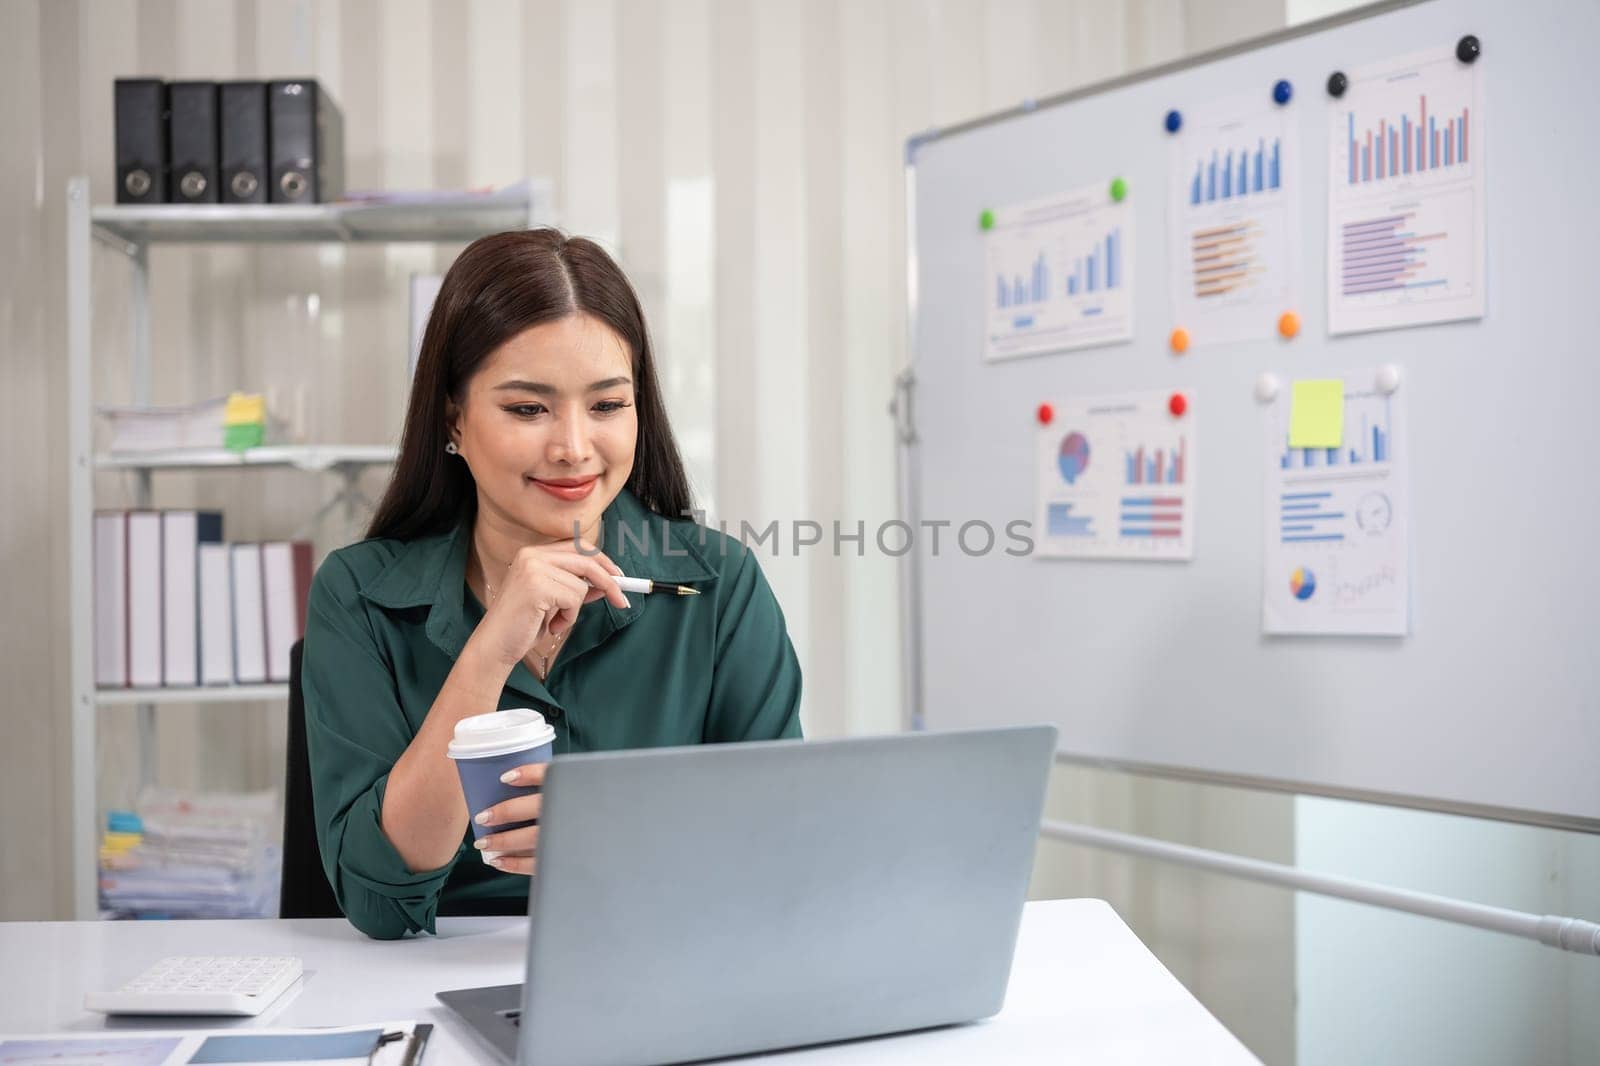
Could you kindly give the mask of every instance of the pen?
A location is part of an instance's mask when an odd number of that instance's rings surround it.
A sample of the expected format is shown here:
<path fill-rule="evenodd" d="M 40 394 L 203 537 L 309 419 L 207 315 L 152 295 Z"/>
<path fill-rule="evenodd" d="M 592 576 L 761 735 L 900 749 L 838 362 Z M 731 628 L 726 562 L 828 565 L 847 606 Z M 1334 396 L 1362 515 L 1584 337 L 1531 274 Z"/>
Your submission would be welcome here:
<path fill-rule="evenodd" d="M 402 1031 L 393 1032 L 381 1031 L 375 1041 L 372 1051 L 368 1053 L 367 1062 L 370 1066 L 380 1051 L 388 1045 L 406 1038 L 406 1033 Z"/>
<path fill-rule="evenodd" d="M 684 585 L 653 581 L 649 579 L 621 576 L 615 576 L 615 580 L 622 591 L 626 593 L 664 593 L 682 596 L 701 594 L 698 590 Z"/>
<path fill-rule="evenodd" d="M 415 1026 L 403 1060 L 400 1066 L 415 1066 L 420 1063 L 425 1052 L 425 1048 L 433 1027 L 430 1023 L 422 1023 Z"/>

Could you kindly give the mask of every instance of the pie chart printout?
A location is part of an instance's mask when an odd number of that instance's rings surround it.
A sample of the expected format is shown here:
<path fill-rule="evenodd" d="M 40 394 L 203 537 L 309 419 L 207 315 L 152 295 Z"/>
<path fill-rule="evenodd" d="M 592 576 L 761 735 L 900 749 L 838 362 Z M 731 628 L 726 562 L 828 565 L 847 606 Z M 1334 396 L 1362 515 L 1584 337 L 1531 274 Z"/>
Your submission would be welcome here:
<path fill-rule="evenodd" d="M 1075 483 L 1077 479 L 1089 466 L 1090 450 L 1088 439 L 1081 433 L 1074 430 L 1062 439 L 1058 457 L 1058 464 L 1062 477 L 1069 485 Z"/>

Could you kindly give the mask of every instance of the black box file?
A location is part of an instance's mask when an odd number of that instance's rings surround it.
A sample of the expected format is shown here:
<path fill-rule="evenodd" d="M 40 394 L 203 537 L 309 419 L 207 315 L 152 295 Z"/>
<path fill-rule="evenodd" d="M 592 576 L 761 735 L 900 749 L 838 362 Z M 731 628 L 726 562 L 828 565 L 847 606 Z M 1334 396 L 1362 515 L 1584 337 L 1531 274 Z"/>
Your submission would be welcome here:
<path fill-rule="evenodd" d="M 218 86 L 214 81 L 182 81 L 168 84 L 169 142 L 171 165 L 170 201 L 174 203 L 215 203 L 219 201 L 218 161 L 219 151 Z"/>
<path fill-rule="evenodd" d="M 342 118 L 331 97 L 312 79 L 290 81 L 274 81 L 269 84 L 269 110 L 271 177 L 269 196 L 272 203 L 307 203 L 332 201 L 343 193 L 343 163 Z"/>
<path fill-rule="evenodd" d="M 166 202 L 168 185 L 167 96 L 165 83 L 158 79 L 117 79 L 114 88 L 116 202 L 143 204 Z"/>
<path fill-rule="evenodd" d="M 228 203 L 267 204 L 270 178 L 267 83 L 263 81 L 223 82 L 219 87 L 221 120 L 219 157 L 222 201 Z"/>

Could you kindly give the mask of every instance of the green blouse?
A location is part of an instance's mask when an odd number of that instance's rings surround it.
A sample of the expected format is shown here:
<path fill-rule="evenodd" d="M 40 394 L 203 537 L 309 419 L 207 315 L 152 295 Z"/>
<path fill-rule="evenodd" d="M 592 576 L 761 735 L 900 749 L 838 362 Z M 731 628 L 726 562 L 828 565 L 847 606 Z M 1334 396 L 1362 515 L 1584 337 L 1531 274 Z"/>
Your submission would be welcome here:
<path fill-rule="evenodd" d="M 465 584 L 470 522 L 450 532 L 409 541 L 370 539 L 333 552 L 319 568 L 310 591 L 302 679 L 314 806 L 323 864 L 335 895 L 352 924 L 373 937 L 386 939 L 433 929 L 441 899 L 452 909 L 470 909 L 486 900 L 527 898 L 528 878 L 496 871 L 482 862 L 468 829 L 454 860 L 437 870 L 410 872 L 381 829 L 380 815 L 388 773 L 416 733 L 483 612 Z M 625 489 L 604 514 L 602 532 L 605 553 L 629 575 L 694 585 L 701 596 L 632 595 L 626 611 L 599 600 L 584 607 L 544 683 L 520 662 L 510 673 L 497 708 L 538 708 L 556 729 L 555 754 L 590 751 L 799 737 L 800 671 L 781 610 L 752 552 L 733 539 L 693 522 L 657 517 Z"/>

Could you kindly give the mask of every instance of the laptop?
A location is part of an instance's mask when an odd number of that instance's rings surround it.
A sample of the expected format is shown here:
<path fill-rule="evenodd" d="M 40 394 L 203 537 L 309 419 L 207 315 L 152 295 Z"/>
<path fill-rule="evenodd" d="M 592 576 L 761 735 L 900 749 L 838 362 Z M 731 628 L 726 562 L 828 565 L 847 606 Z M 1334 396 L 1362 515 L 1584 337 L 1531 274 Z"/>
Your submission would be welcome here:
<path fill-rule="evenodd" d="M 773 741 L 562 756 L 548 770 L 537 874 L 532 880 L 525 984 L 440 992 L 437 996 L 506 1061 L 528 1066 L 670 1063 L 775 1050 L 973 1021 L 994 1014 L 1003 1003 L 1033 859 L 1057 730 L 1051 725 L 814 741 Z"/>

